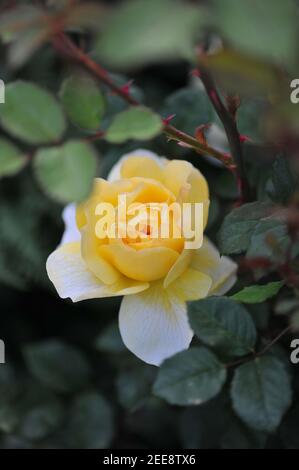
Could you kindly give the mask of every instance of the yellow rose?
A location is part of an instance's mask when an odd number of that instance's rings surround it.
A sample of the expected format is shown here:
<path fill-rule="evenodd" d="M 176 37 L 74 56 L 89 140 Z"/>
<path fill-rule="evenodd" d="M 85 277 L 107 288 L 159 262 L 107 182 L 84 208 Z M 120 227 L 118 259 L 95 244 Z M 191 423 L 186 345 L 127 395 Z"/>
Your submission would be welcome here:
<path fill-rule="evenodd" d="M 176 160 L 169 161 L 145 150 L 138 150 L 122 157 L 112 170 L 107 181 L 96 178 L 93 191 L 89 199 L 76 208 L 72 205 L 66 207 L 63 214 L 66 228 L 61 244 L 47 259 L 47 273 L 61 298 L 69 297 L 75 302 L 87 299 L 114 296 L 124 296 L 119 313 L 119 325 L 122 338 L 127 347 L 139 358 L 150 364 L 159 365 L 165 359 L 182 350 L 187 349 L 191 341 L 193 334 L 188 322 L 186 301 L 197 300 L 212 294 L 222 294 L 231 288 L 236 279 L 236 265 L 228 258 L 220 256 L 216 248 L 205 237 L 202 246 L 198 249 L 187 249 L 184 237 L 152 238 L 149 233 L 143 238 L 109 238 L 109 234 L 103 238 L 98 236 L 97 224 L 99 220 L 97 209 L 100 203 L 107 203 L 119 210 L 118 203 L 120 195 L 125 195 L 130 203 L 144 204 L 181 202 L 202 203 L 204 226 L 208 216 L 209 196 L 208 185 L 203 175 L 188 162 Z"/>

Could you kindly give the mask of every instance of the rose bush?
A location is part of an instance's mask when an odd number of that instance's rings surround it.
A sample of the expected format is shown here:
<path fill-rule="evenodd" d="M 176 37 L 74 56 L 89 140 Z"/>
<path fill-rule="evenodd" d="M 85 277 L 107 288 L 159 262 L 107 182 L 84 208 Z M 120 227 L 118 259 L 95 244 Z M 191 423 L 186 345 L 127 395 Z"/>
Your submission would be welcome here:
<path fill-rule="evenodd" d="M 151 449 L 298 448 L 299 380 L 295 346 L 299 329 L 299 223 L 298 106 L 292 100 L 298 65 L 298 0 L 263 0 L 90 0 L 2 1 L 0 7 L 0 79 L 4 81 L 5 103 L 0 103 L 0 341 L 4 342 L 6 364 L 0 364 L 0 448 L 76 448 Z M 175 228 L 185 201 L 192 201 L 200 216 L 191 229 L 192 217 L 181 225 L 184 234 L 164 233 L 163 209 L 180 208 L 168 219 Z M 133 207 L 145 209 L 135 236 Z M 130 228 L 134 228 L 116 237 L 112 228 Z M 130 213 L 124 222 L 124 199 L 128 199 Z M 157 219 L 146 220 L 153 207 Z"/>

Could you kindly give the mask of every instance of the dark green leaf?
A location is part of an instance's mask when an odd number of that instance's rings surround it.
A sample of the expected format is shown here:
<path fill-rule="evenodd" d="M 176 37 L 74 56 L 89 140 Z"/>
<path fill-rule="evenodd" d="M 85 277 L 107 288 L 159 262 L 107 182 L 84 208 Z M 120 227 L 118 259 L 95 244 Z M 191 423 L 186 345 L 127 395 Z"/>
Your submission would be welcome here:
<path fill-rule="evenodd" d="M 67 427 L 68 431 L 67 438 L 68 447 L 75 449 L 104 449 L 109 447 L 113 436 L 113 414 L 109 404 L 107 402 L 101 395 L 95 392 L 89 392 L 78 397 L 72 406 L 70 412 L 70 420 Z"/>
<path fill-rule="evenodd" d="M 5 130 L 20 139 L 31 144 L 39 144 L 55 142 L 61 138 L 65 130 L 65 118 L 60 106 L 49 92 L 32 83 L 21 81 L 17 81 L 6 85 L 6 100 L 4 105 L 1 105 L 1 110 L 0 121 Z"/>
<path fill-rule="evenodd" d="M 273 165 L 271 178 L 273 186 L 273 190 L 270 194 L 271 198 L 276 202 L 287 203 L 294 193 L 296 189 L 296 180 L 294 174 L 291 170 L 288 160 L 285 156 L 281 155 L 275 161 Z"/>
<path fill-rule="evenodd" d="M 69 345 L 53 339 L 37 343 L 33 343 L 25 347 L 24 354 L 27 365 L 32 375 L 43 384 L 56 391 L 61 392 L 70 392 L 82 388 L 88 381 L 90 377 L 90 367 L 84 356 L 78 351 Z"/>
<path fill-rule="evenodd" d="M 138 445 L 144 446 L 144 442 L 156 448 L 169 448 L 173 442 L 177 442 L 177 412 L 171 407 L 163 401 L 155 397 L 150 397 L 143 406 L 132 412 L 126 414 L 125 426 L 128 431 L 127 433 L 138 437 Z"/>
<path fill-rule="evenodd" d="M 16 410 L 16 406 L 11 404 L 6 403 L 4 402 L 5 403 L 0 403 L 0 432 L 8 433 L 12 433 L 17 426 L 19 421 L 18 411 Z"/>
<path fill-rule="evenodd" d="M 255 227 L 251 234 L 251 237 L 246 256 L 250 258 L 260 257 L 267 258 L 275 262 L 279 260 L 283 261 L 290 246 L 291 240 L 288 234 L 287 225 L 283 219 L 274 216 L 261 220 Z M 297 244 L 294 244 L 291 253 L 292 257 L 297 255 L 299 248 Z"/>
<path fill-rule="evenodd" d="M 0 395 L 2 403 L 9 402 L 15 398 L 19 392 L 19 383 L 17 379 L 16 375 L 12 367 L 7 364 L 1 364 L 0 369 Z"/>
<path fill-rule="evenodd" d="M 233 380 L 231 392 L 234 410 L 247 425 L 260 431 L 271 432 L 276 429 L 288 407 L 290 406 L 292 394 L 290 384 L 290 380 L 284 366 L 279 360 L 272 356 L 266 356 L 256 359 L 243 365 L 236 370 Z"/>
<path fill-rule="evenodd" d="M 102 129 L 107 129 L 113 120 L 115 115 L 129 108 L 129 104 L 118 95 L 111 92 L 108 86 L 103 85 L 103 89 L 105 93 L 106 106 L 106 110 L 104 118 L 102 124 Z M 110 73 L 110 77 L 113 81 L 115 85 L 121 88 L 129 85 L 130 92 L 130 96 L 134 98 L 138 103 L 143 103 L 144 99 L 144 91 L 133 83 L 130 78 L 122 74 Z"/>
<path fill-rule="evenodd" d="M 266 330 L 269 324 L 270 316 L 271 318 L 270 306 L 268 303 L 264 302 L 265 303 L 253 304 L 247 304 L 247 308 L 258 331 L 259 330 Z"/>
<path fill-rule="evenodd" d="M 36 176 L 44 191 L 58 201 L 63 203 L 72 202 L 78 202 L 87 198 L 92 188 L 93 180 L 96 173 L 96 156 L 92 147 L 85 142 L 75 141 L 69 141 L 63 145 L 39 150 L 34 160 L 34 167 Z"/>
<path fill-rule="evenodd" d="M 192 348 L 187 351 L 179 353 L 164 362 L 159 371 L 158 376 L 153 389 L 155 394 L 172 404 L 183 405 L 198 405 L 212 398 L 219 393 L 226 379 L 226 369 L 218 360 L 214 354 L 205 348 Z"/>
<path fill-rule="evenodd" d="M 20 430 L 21 435 L 26 438 L 30 440 L 38 440 L 44 438 L 55 430 L 61 425 L 64 413 L 62 405 L 58 402 L 54 401 L 53 403 L 43 404 L 27 412 L 23 418 Z"/>
<path fill-rule="evenodd" d="M 254 304 L 263 302 L 269 298 L 274 297 L 279 291 L 284 284 L 283 280 L 276 282 L 272 282 L 265 285 L 256 285 L 245 288 L 239 292 L 230 297 L 233 299 L 240 302 Z"/>
<path fill-rule="evenodd" d="M 190 86 L 177 91 L 169 96 L 168 96 L 161 110 L 161 115 L 165 118 L 172 115 L 176 115 L 171 122 L 181 130 L 194 135 L 196 128 L 200 125 L 212 122 L 214 115 L 210 101 L 206 93 L 198 87 Z"/>
<path fill-rule="evenodd" d="M 272 207 L 273 207 L 270 203 L 264 202 L 253 202 L 255 203 L 246 204 L 239 208 L 235 209 L 229 214 L 225 218 L 219 233 L 219 237 L 220 251 L 224 254 L 237 254 L 247 250 L 252 234 L 260 219 L 269 215 Z"/>
<path fill-rule="evenodd" d="M 114 353 L 118 353 L 122 352 L 126 350 L 120 334 L 119 329 L 118 323 L 115 322 L 109 325 L 102 331 L 95 341 L 95 345 L 96 349 L 103 352 Z"/>
<path fill-rule="evenodd" d="M 263 113 L 265 110 L 265 102 L 258 100 L 251 99 L 253 100 L 242 100 L 241 105 L 238 110 L 237 115 L 237 119 L 238 129 L 241 134 L 246 136 L 256 143 L 262 140 L 263 135 L 261 123 L 262 121 Z M 257 120 L 257 114 L 260 117 Z"/>
<path fill-rule="evenodd" d="M 238 197 L 238 189 L 236 179 L 232 173 L 227 171 L 228 170 L 224 170 L 213 176 L 213 191 L 220 197 L 224 199 L 232 200 L 236 200 Z"/>
<path fill-rule="evenodd" d="M 256 340 L 256 332 L 255 327 L 251 318 L 247 311 L 240 305 L 232 300 L 225 297 L 211 297 L 206 299 L 190 303 L 189 306 L 189 318 L 191 326 L 197 336 L 204 342 L 210 346 L 218 348 L 223 353 L 227 355 L 241 356 L 250 353 L 254 348 Z"/>
<path fill-rule="evenodd" d="M 125 408 L 132 410 L 137 408 L 144 403 L 145 399 L 151 395 L 151 386 L 157 370 L 153 367 L 147 366 L 143 366 L 132 369 L 121 371 L 118 376 L 116 382 L 118 398 L 121 405 Z"/>
<path fill-rule="evenodd" d="M 286 449 L 299 449 L 299 436 L 298 432 L 299 412 L 299 403 L 298 403 L 290 409 L 282 423 L 279 433 L 282 439 Z"/>
<path fill-rule="evenodd" d="M 47 258 L 52 250 L 60 241 L 63 226 L 60 217 L 61 209 L 48 200 L 38 188 L 29 168 L 15 176 L 13 180 L 9 179 L 2 179 L 0 187 L 0 275 L 1 283 L 12 286 L 18 289 L 24 289 L 32 285 L 49 286 L 45 266 Z M 17 322 L 20 324 L 21 319 Z"/>
<path fill-rule="evenodd" d="M 264 449 L 267 439 L 267 434 L 265 433 L 249 429 L 241 422 L 236 419 L 231 422 L 227 428 L 225 433 L 221 441 L 221 448 L 226 449 Z"/>
<path fill-rule="evenodd" d="M 183 449 L 214 449 L 219 445 L 219 441 L 226 430 L 232 418 L 233 413 L 230 407 L 229 397 L 225 392 L 217 395 L 216 397 L 209 401 L 196 407 L 190 407 L 183 409 L 179 428 Z M 222 419 L 218 419 L 220 415 Z"/>

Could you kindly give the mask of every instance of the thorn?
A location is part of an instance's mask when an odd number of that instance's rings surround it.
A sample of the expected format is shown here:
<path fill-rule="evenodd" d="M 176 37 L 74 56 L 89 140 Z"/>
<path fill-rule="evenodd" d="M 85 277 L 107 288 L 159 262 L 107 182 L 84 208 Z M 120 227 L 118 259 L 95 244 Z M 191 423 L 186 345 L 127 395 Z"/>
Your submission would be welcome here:
<path fill-rule="evenodd" d="M 131 80 L 127 82 L 127 83 L 120 87 L 120 90 L 127 95 L 131 94 L 130 93 L 130 90 L 132 85 L 134 82 L 134 80 Z"/>
<path fill-rule="evenodd" d="M 192 71 L 191 69 L 190 75 L 194 77 L 200 78 L 201 76 L 200 70 L 198 69 L 193 69 Z"/>
<path fill-rule="evenodd" d="M 240 135 L 240 142 L 243 143 L 248 142 L 252 142 L 252 140 L 249 136 L 245 135 Z"/>
<path fill-rule="evenodd" d="M 173 114 L 171 115 L 170 115 L 167 117 L 163 119 L 162 120 L 162 121 L 164 125 L 168 125 L 174 118 L 176 115 L 177 114 Z"/>
<path fill-rule="evenodd" d="M 211 126 L 211 124 L 204 124 L 199 126 L 198 126 L 195 131 L 195 138 L 202 144 L 206 146 L 207 144 L 206 136 L 205 133 Z"/>
<path fill-rule="evenodd" d="M 187 148 L 192 148 L 192 146 L 184 142 L 180 141 L 179 140 L 178 144 L 180 147 Z"/>
<path fill-rule="evenodd" d="M 195 133 L 196 140 L 201 144 L 205 146 L 207 145 L 207 142 L 206 137 L 203 131 L 202 131 L 198 129 L 197 129 Z"/>

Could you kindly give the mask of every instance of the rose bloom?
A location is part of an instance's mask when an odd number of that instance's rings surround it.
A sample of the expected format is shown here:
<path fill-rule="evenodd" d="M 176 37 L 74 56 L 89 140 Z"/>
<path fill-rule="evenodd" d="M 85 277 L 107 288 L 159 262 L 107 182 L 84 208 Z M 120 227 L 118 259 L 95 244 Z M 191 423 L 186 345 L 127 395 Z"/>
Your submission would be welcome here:
<path fill-rule="evenodd" d="M 211 295 L 221 295 L 228 291 L 236 281 L 236 264 L 227 257 L 221 257 L 213 244 L 205 236 L 202 245 L 199 249 L 186 249 L 184 238 L 114 238 L 98 238 L 96 234 L 96 225 L 99 219 L 96 213 L 96 208 L 100 202 L 110 203 L 117 208 L 118 196 L 125 194 L 129 203 L 203 203 L 204 227 L 208 218 L 209 196 L 208 186 L 204 176 L 187 161 L 175 160 L 169 161 L 145 150 L 138 150 L 124 156 L 112 169 L 107 180 L 96 178 L 90 198 L 76 207 L 72 204 L 66 207 L 63 215 L 66 227 L 60 246 L 47 259 L 47 273 L 61 298 L 71 298 L 73 302 L 89 299 L 116 296 L 124 296 L 119 313 L 119 328 L 124 343 L 137 357 L 150 364 L 159 365 L 167 358 L 189 347 L 193 334 L 188 322 L 186 302 L 201 299 Z"/>

